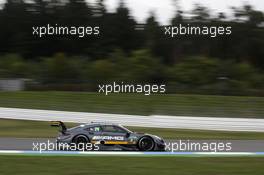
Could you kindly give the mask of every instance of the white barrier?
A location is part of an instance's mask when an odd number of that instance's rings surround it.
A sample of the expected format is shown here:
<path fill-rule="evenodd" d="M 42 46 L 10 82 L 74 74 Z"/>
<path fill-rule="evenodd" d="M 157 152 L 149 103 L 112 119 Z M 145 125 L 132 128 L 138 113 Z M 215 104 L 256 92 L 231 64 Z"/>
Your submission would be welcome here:
<path fill-rule="evenodd" d="M 209 130 L 232 131 L 245 131 L 264 132 L 264 119 L 258 119 L 236 118 L 226 118 L 204 117 L 196 117 L 174 116 L 161 116 L 157 115 L 147 116 L 131 115 L 109 114 L 96 113 L 76 112 L 45 110 L 22 109 L 16 108 L 0 108 L 0 118 L 11 119 L 32 120 L 43 121 L 47 121 L 58 120 L 66 122 L 82 123 L 97 122 L 105 122 L 116 123 L 128 126 L 148 127 L 161 128 L 167 128 L 190 129 Z"/>

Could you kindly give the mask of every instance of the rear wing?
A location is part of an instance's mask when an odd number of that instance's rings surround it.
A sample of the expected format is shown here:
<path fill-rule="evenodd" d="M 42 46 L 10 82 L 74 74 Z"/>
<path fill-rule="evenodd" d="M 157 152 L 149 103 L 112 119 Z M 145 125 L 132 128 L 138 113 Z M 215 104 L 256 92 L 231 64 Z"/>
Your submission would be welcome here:
<path fill-rule="evenodd" d="M 67 130 L 67 128 L 65 124 L 61 121 L 51 121 L 51 126 L 54 127 L 61 127 L 61 128 L 60 132 L 64 134 L 65 134 L 65 133 Z"/>

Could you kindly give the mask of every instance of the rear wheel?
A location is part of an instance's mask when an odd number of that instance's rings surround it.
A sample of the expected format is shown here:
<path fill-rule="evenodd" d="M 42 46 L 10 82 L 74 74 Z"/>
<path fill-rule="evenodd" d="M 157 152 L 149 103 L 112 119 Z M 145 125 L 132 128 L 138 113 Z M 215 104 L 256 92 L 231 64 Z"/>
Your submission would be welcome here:
<path fill-rule="evenodd" d="M 73 140 L 73 143 L 77 144 L 76 145 L 76 149 L 79 150 L 85 150 L 86 146 L 86 145 L 89 141 L 89 140 L 86 136 L 82 135 L 78 135 L 80 136 L 76 136 Z"/>
<path fill-rule="evenodd" d="M 138 147 L 140 151 L 152 151 L 154 149 L 155 145 L 155 144 L 152 138 L 147 136 L 145 136 L 141 138 L 140 139 L 138 142 Z"/>

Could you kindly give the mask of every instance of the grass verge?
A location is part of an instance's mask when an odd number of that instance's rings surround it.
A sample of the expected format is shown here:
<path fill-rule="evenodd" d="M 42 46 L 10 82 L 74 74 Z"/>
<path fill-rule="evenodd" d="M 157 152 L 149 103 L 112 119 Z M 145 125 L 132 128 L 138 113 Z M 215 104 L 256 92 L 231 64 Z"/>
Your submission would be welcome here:
<path fill-rule="evenodd" d="M 155 175 L 161 174 L 165 175 L 169 174 L 182 175 L 257 175 L 263 175 L 264 171 L 263 166 L 264 158 L 258 157 L 238 157 L 230 158 L 222 157 L 206 158 L 202 157 L 198 158 L 186 157 L 115 157 L 50 157 L 46 156 L 42 157 L 26 156 L 0 156 L 0 175 L 10 175 L 8 174 L 16 175 L 33 175 L 37 174 L 42 175 L 74 175 L 101 174 L 124 174 L 128 175 L 141 174 L 150 174 Z"/>
<path fill-rule="evenodd" d="M 157 114 L 170 115 L 199 116 L 222 117 L 236 117 L 259 118 L 264 118 L 264 97 L 245 97 L 223 96 L 201 95 L 180 95 L 176 94 L 162 95 L 154 95 L 146 96 L 139 94 L 113 94 L 106 96 L 102 94 L 82 92 L 58 92 L 54 91 L 38 92 L 31 92 L 28 91 L 24 92 L 0 92 L 0 106 L 3 107 L 29 108 L 34 109 L 47 109 L 54 110 L 77 111 L 89 112 L 112 113 L 147 115 Z"/>

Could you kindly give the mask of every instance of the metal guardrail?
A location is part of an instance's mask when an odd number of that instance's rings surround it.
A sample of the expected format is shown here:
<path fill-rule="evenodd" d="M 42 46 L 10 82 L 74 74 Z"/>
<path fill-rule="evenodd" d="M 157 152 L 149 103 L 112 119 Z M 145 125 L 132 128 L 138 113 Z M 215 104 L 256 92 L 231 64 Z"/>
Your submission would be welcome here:
<path fill-rule="evenodd" d="M 14 108 L 0 108 L 0 118 L 11 119 L 32 120 L 41 121 L 45 121 L 58 120 L 66 122 L 82 123 L 97 122 L 104 122 L 117 123 L 128 126 L 148 127 L 161 128 L 193 129 L 206 130 L 233 131 L 241 131 L 260 132 L 264 132 L 264 119 L 233 118 L 226 118 L 204 117 L 197 117 L 175 116 L 165 116 L 155 115 L 149 116 L 131 115 L 109 114 L 97 113 L 75 112 L 60 111 L 46 110 L 24 109 Z"/>

